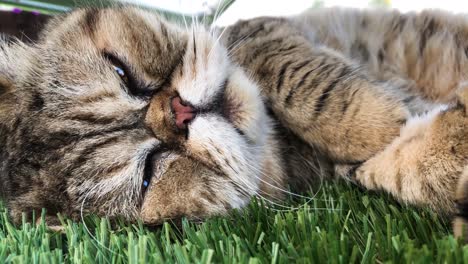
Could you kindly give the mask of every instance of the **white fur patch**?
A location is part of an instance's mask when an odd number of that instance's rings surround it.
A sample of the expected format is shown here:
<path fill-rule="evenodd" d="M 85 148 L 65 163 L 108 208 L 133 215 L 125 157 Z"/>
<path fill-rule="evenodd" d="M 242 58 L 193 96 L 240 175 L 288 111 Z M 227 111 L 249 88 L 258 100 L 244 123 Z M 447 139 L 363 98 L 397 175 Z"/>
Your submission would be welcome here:
<path fill-rule="evenodd" d="M 411 116 L 405 126 L 401 129 L 401 133 L 402 135 L 408 133 L 410 130 L 419 129 L 422 127 L 426 127 L 431 124 L 436 116 L 440 114 L 440 113 L 449 109 L 449 105 L 441 104 L 439 105 L 438 105 L 433 109 L 432 110 L 420 115 L 417 115 Z"/>
<path fill-rule="evenodd" d="M 205 32 L 195 32 L 195 38 L 190 38 L 188 43 L 187 50 L 184 59 L 182 76 L 178 79 L 177 84 L 179 93 L 182 99 L 191 103 L 196 106 L 202 106 L 211 102 L 214 96 L 216 96 L 226 79 L 230 74 L 231 69 L 225 49 L 218 45 L 213 45 L 215 39 Z"/>

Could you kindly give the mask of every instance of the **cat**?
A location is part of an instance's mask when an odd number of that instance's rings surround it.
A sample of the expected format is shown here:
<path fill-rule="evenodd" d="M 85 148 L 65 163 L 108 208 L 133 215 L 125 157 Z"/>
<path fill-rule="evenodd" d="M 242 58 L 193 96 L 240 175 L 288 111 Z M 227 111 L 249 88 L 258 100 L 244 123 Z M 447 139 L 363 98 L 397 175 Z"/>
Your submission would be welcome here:
<path fill-rule="evenodd" d="M 371 190 L 384 190 L 405 203 L 430 207 L 442 214 L 466 216 L 466 185 L 462 180 L 462 173 L 468 164 L 467 119 L 468 90 L 463 82 L 468 60 L 468 22 L 464 16 L 437 11 L 402 14 L 396 11 L 337 9 L 316 9 L 291 18 L 265 17 L 242 21 L 225 28 L 208 30 L 197 24 L 189 28 L 167 21 L 158 14 L 132 7 L 121 7 L 79 9 L 56 17 L 47 25 L 36 44 L 3 40 L 0 45 L 0 168 L 1 193 L 14 223 L 21 221 L 21 215 L 47 209 L 46 221 L 53 226 L 58 212 L 74 219 L 91 213 L 111 218 L 119 217 L 132 221 L 140 220 L 149 225 L 157 225 L 168 219 L 184 217 L 199 219 L 227 213 L 231 209 L 244 207 L 254 195 L 273 200 L 285 197 L 287 185 L 298 192 L 322 179 L 343 178 Z"/>

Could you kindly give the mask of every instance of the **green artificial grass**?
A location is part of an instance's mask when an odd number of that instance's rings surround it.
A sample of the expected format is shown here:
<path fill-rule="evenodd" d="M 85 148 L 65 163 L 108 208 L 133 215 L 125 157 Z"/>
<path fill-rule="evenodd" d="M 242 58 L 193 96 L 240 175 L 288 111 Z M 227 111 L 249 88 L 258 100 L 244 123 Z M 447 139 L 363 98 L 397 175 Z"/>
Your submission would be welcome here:
<path fill-rule="evenodd" d="M 388 262 L 403 263 L 431 263 L 435 262 L 456 263 L 468 263 L 468 248 L 452 236 L 449 221 L 439 217 L 428 210 L 402 206 L 384 194 L 367 193 L 349 185 L 328 183 L 324 184 L 313 200 L 291 199 L 285 204 L 297 208 L 289 210 L 268 208 L 262 201 L 253 201 L 246 210 L 236 211 L 226 217 L 217 217 L 198 224 L 185 221 L 180 225 L 168 223 L 155 230 L 139 225 L 112 225 L 105 219 L 94 217 L 87 219 L 87 225 L 65 220 L 65 233 L 49 232 L 45 226 L 26 223 L 16 227 L 8 221 L 6 209 L 0 205 L 0 263 L 196 263 L 360 263 Z"/>

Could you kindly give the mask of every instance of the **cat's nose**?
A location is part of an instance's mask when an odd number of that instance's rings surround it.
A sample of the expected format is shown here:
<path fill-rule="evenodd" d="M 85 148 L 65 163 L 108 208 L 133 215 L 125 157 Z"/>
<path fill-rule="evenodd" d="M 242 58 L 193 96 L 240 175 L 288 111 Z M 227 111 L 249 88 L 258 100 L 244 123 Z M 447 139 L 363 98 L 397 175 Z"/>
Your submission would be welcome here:
<path fill-rule="evenodd" d="M 175 120 L 176 127 L 179 129 L 187 129 L 188 124 L 196 117 L 196 113 L 195 109 L 191 106 L 182 102 L 181 98 L 179 96 L 172 98 L 171 105 L 172 109 Z"/>

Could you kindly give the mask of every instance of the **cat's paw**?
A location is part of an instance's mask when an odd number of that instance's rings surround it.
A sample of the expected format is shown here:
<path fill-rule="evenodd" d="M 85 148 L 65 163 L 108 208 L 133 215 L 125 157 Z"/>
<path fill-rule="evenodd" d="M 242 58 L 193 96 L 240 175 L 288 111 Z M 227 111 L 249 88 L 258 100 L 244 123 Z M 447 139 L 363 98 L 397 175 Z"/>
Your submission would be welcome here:
<path fill-rule="evenodd" d="M 37 219 L 36 221 L 36 225 L 40 225 L 43 223 L 44 223 L 47 229 L 47 230 L 58 233 L 65 233 L 65 227 L 60 220 L 58 216 L 51 216 L 47 215 L 49 216 L 45 216 L 43 220 L 42 216 Z"/>
<path fill-rule="evenodd" d="M 455 190 L 463 170 L 468 163 L 468 119 L 467 115 L 468 95 L 468 88 L 463 88 L 458 93 L 458 101 L 457 105 L 445 108 L 439 108 L 423 115 L 414 117 L 403 127 L 399 136 L 381 152 L 370 159 L 357 169 L 354 175 L 354 181 L 365 188 L 372 190 L 378 189 L 386 191 L 403 201 L 415 204 L 428 205 L 437 210 L 451 213 L 455 212 Z"/>
<path fill-rule="evenodd" d="M 357 169 L 356 170 L 353 178 L 356 183 L 366 189 L 370 190 L 374 190 L 378 189 L 378 183 L 380 183 L 380 177 L 385 175 L 375 167 L 378 163 L 379 162 L 375 162 L 371 161 L 372 162 L 367 162 Z"/>

